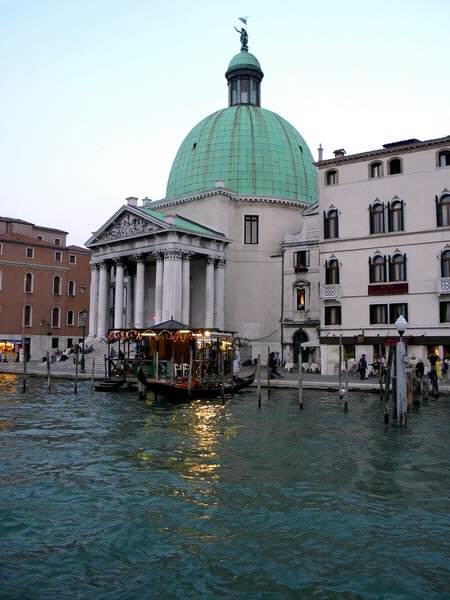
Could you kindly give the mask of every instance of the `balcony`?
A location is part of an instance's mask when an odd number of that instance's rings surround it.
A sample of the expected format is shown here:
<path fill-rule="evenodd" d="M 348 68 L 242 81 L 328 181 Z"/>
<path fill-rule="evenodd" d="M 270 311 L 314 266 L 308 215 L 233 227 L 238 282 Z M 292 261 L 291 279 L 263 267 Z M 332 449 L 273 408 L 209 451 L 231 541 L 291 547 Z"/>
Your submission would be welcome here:
<path fill-rule="evenodd" d="M 341 288 L 339 284 L 327 284 L 321 286 L 320 291 L 320 298 L 323 300 L 334 300 L 340 298 Z"/>
<path fill-rule="evenodd" d="M 437 290 L 438 294 L 444 295 L 445 294 L 450 294 L 450 277 L 443 277 L 439 279 L 438 278 L 437 285 Z"/>

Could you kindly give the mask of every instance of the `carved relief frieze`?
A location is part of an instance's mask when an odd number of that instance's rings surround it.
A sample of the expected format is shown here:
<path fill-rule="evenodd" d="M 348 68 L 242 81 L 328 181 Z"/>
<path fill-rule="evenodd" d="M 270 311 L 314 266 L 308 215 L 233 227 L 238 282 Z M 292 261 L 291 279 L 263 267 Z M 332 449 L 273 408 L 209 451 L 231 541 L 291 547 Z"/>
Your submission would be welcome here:
<path fill-rule="evenodd" d="M 113 222 L 106 230 L 99 234 L 95 241 L 98 242 L 105 242 L 114 241 L 122 238 L 126 238 L 149 233 L 153 233 L 159 229 L 158 227 L 148 221 L 130 213 L 124 213 Z"/>

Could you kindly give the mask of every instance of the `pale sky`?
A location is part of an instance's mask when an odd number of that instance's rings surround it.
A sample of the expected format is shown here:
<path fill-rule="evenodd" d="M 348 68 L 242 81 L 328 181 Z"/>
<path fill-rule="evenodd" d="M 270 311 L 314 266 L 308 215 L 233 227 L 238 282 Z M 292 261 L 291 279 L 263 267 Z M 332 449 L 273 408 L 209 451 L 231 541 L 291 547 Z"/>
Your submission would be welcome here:
<path fill-rule="evenodd" d="M 227 105 L 227 89 L 224 74 L 229 61 L 240 48 L 237 17 L 248 15 L 249 50 L 258 57 L 265 75 L 262 85 L 262 106 L 280 114 L 294 125 L 304 137 L 315 158 L 321 142 L 328 158 L 334 149 L 344 147 L 349 154 L 379 147 L 387 142 L 410 138 L 429 139 L 450 134 L 450 83 L 448 63 L 448 39 L 450 28 L 450 0 L 352 0 L 309 2 L 302 0 L 271 1 L 261 0 L 234 1 L 170 0 L 0 0 L 0 214 L 69 231 L 69 243 L 81 244 L 123 204 L 125 196 L 163 198 L 171 165 L 185 134 L 205 116 Z"/>

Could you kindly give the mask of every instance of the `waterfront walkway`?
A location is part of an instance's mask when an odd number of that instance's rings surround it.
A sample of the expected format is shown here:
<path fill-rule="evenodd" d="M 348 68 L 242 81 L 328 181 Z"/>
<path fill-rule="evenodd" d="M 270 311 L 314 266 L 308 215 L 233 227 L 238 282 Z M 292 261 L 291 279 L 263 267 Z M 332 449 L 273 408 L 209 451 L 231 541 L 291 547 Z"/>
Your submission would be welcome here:
<path fill-rule="evenodd" d="M 303 373 L 303 388 L 310 389 L 338 390 L 338 376 Z M 51 377 L 56 379 L 73 379 L 75 375 L 75 366 L 72 359 L 67 361 L 51 363 Z M 379 387 L 378 379 L 373 377 L 361 381 L 358 377 L 348 376 L 349 390 L 354 391 L 377 391 Z M 298 372 L 286 372 L 280 369 L 283 378 L 270 380 L 270 386 L 274 388 L 298 388 Z M 47 376 L 47 364 L 39 361 L 28 361 L 27 366 L 27 375 L 45 377 Z M 13 373 L 21 375 L 23 371 L 23 363 L 0 363 L 0 373 Z M 86 356 L 86 374 L 79 373 L 79 380 L 90 380 L 92 376 L 92 358 Z M 94 375 L 94 380 L 102 380 L 106 376 L 103 361 L 95 364 Z M 450 394 L 450 381 L 439 382 L 439 391 L 446 394 Z M 261 387 L 267 387 L 267 371 L 264 366 L 261 370 Z M 244 376 L 252 372 L 252 367 L 246 367 L 240 375 Z"/>

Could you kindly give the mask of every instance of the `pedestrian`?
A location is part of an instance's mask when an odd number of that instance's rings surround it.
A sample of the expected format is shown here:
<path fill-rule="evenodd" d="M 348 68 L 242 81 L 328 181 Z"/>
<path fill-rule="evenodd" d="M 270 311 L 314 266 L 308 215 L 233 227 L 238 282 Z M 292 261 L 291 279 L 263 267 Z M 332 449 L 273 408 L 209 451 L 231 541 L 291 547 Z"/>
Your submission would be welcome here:
<path fill-rule="evenodd" d="M 444 357 L 442 367 L 443 379 L 446 380 L 447 380 L 448 374 L 449 365 L 448 360 L 446 357 Z"/>
<path fill-rule="evenodd" d="M 421 380 L 423 377 L 425 368 L 422 359 L 419 359 L 416 364 L 415 368 L 415 372 L 418 379 Z"/>
<path fill-rule="evenodd" d="M 272 351 L 269 355 L 269 379 L 272 379 L 276 377 L 280 379 L 281 375 L 277 370 L 277 360 L 276 353 Z"/>
<path fill-rule="evenodd" d="M 360 380 L 366 379 L 366 374 L 368 365 L 367 361 L 366 356 L 365 354 L 362 354 L 358 364 L 358 371 L 360 375 Z"/>

